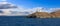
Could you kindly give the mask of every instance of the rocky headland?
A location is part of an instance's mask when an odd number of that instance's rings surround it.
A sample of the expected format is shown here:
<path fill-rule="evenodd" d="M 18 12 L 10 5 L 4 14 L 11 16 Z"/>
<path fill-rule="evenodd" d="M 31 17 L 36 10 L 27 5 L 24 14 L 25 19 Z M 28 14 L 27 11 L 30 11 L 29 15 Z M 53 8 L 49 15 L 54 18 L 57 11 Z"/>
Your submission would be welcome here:
<path fill-rule="evenodd" d="M 28 16 L 28 17 L 35 18 L 60 18 L 60 10 L 52 12 L 51 13 L 45 12 L 36 12 L 29 15 Z"/>

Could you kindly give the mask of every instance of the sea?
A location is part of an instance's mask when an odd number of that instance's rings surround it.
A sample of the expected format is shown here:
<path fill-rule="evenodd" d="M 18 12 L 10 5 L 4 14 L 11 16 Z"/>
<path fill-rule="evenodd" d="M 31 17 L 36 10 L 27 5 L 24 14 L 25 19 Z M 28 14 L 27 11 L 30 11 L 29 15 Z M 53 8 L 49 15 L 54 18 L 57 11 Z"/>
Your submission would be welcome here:
<path fill-rule="evenodd" d="M 28 18 L 25 16 L 0 16 L 0 26 L 60 26 L 60 18 Z"/>

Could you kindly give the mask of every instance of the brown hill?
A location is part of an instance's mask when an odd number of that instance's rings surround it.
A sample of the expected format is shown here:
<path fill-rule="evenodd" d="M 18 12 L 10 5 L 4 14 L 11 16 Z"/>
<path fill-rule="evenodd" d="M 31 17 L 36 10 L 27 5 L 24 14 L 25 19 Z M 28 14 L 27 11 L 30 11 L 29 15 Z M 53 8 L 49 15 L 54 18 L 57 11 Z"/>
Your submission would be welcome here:
<path fill-rule="evenodd" d="M 57 11 L 50 13 L 56 17 L 60 17 L 60 10 L 57 10 Z"/>
<path fill-rule="evenodd" d="M 50 13 L 44 12 L 36 12 L 29 15 L 29 17 L 33 17 L 44 18 L 60 18 L 60 10 L 55 11 Z"/>
<path fill-rule="evenodd" d="M 34 17 L 43 18 L 50 18 L 51 17 L 49 13 L 45 12 L 38 12 L 28 15 L 33 17 L 34 15 Z"/>

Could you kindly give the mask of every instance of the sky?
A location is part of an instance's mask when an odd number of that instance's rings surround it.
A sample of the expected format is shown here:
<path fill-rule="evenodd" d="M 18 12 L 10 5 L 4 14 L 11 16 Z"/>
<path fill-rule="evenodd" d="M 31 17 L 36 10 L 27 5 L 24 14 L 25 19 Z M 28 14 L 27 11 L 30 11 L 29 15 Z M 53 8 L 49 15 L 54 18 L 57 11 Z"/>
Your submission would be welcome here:
<path fill-rule="evenodd" d="M 50 9 L 50 11 L 53 10 L 48 8 L 60 8 L 60 0 L 6 0 L 8 2 L 12 3 L 18 6 L 20 6 L 20 8 L 25 8 L 27 10 L 33 10 L 33 11 L 37 9 L 38 8 L 42 8 L 40 7 L 46 8 L 48 9 L 44 9 L 49 11 Z M 0 0 L 1 2 L 2 0 Z M 5 0 L 3 0 L 4 2 Z"/>
<path fill-rule="evenodd" d="M 60 8 L 60 0 L 8 0 L 8 2 L 11 2 L 18 5 L 25 6 L 23 7 L 28 8 L 39 7 L 50 8 Z"/>

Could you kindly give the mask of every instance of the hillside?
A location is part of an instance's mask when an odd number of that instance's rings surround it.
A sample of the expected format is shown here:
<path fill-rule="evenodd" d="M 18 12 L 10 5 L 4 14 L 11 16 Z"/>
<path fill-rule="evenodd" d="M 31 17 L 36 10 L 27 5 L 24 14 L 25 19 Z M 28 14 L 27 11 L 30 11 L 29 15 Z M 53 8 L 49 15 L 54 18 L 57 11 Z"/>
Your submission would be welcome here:
<path fill-rule="evenodd" d="M 29 17 L 33 17 L 42 18 L 60 18 L 60 10 L 55 11 L 50 13 L 44 12 L 36 12 L 29 15 Z"/>

